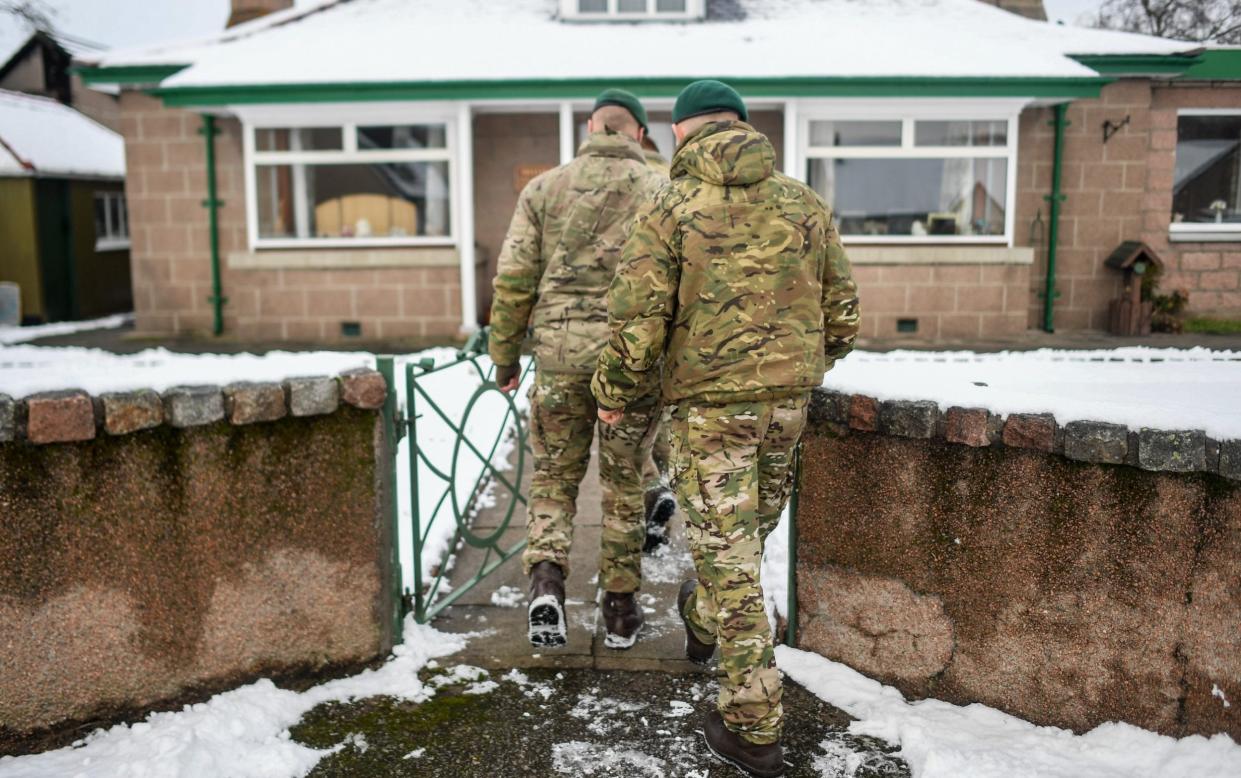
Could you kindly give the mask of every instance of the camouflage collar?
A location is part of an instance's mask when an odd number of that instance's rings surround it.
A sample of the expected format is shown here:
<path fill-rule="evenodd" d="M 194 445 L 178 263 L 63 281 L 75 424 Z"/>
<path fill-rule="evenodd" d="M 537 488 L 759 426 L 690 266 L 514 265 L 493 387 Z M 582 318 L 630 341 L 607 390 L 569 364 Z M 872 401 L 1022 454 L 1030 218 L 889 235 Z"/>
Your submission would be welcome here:
<path fill-rule="evenodd" d="M 669 176 L 674 179 L 687 175 L 710 184 L 729 186 L 746 186 L 770 177 L 774 173 L 775 153 L 770 141 L 752 125 L 739 121 L 717 121 L 706 124 L 684 140 L 673 157 Z"/>
<path fill-rule="evenodd" d="M 608 129 L 590 134 L 577 150 L 577 156 L 587 155 L 605 157 L 628 158 L 641 162 L 645 161 L 644 153 L 638 141 L 628 136 Z"/>
<path fill-rule="evenodd" d="M 733 129 L 758 133 L 757 129 L 748 123 L 740 120 L 720 120 L 706 123 L 683 141 L 677 149 L 678 152 L 692 143 L 711 135 Z"/>

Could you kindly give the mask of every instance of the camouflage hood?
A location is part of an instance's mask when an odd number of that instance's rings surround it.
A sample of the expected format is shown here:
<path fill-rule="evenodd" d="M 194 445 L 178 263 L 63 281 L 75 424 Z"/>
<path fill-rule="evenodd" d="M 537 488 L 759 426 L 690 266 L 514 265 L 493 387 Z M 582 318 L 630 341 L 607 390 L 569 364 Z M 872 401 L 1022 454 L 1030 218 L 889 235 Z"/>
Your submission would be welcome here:
<path fill-rule="evenodd" d="M 687 139 L 674 154 L 671 171 L 672 178 L 688 175 L 710 184 L 726 186 L 742 186 L 757 183 L 770 177 L 774 173 L 775 153 L 769 139 L 745 122 L 722 121 L 707 123 Z"/>

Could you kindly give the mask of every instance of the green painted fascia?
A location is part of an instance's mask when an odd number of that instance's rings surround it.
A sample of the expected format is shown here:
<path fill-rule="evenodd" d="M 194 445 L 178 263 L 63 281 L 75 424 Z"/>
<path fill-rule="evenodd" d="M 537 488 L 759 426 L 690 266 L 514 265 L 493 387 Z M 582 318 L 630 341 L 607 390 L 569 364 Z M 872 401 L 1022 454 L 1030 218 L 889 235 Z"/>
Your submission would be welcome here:
<path fill-rule="evenodd" d="M 157 84 L 188 66 L 186 65 L 141 65 L 137 66 L 92 67 L 88 66 L 73 68 L 73 72 L 81 76 L 85 84 L 89 86 L 114 84 L 118 85 Z"/>
<path fill-rule="evenodd" d="M 1214 49 L 1204 51 L 1200 56 L 1200 61 L 1186 70 L 1180 80 L 1241 80 L 1241 49 Z"/>
<path fill-rule="evenodd" d="M 375 82 L 304 84 L 259 84 L 255 85 L 157 88 L 151 91 L 171 107 L 198 107 L 244 104 L 419 100 L 564 99 L 593 98 L 605 87 L 625 88 L 644 98 L 673 97 L 693 79 L 685 78 L 419 82 Z M 793 77 L 789 78 L 733 78 L 727 80 L 748 97 L 994 97 L 1083 98 L 1096 97 L 1109 78 L 977 78 L 877 77 L 831 78 Z"/>
<path fill-rule="evenodd" d="M 1196 55 L 1078 55 L 1071 58 L 1081 64 L 1094 70 L 1104 76 L 1114 77 L 1125 76 L 1162 76 L 1172 78 L 1180 76 L 1188 69 L 1201 62 L 1201 57 Z"/>

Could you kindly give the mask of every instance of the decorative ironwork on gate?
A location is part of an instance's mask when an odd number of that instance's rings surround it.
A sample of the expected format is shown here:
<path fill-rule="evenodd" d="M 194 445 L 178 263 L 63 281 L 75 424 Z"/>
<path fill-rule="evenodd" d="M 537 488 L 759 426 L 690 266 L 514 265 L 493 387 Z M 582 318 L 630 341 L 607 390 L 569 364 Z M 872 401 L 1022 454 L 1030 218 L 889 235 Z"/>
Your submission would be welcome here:
<path fill-rule="evenodd" d="M 500 542 L 520 505 L 527 504 L 520 487 L 530 454 L 525 420 L 517 404 L 532 370 L 529 363 L 522 370 L 520 388 L 511 394 L 501 393 L 493 380 L 495 367 L 487 356 L 487 329 L 476 333 L 452 358 L 438 362 L 432 357 L 409 362 L 392 357 L 379 357 L 379 366 L 389 383 L 392 427 L 396 441 L 408 436 L 407 455 L 402 463 L 396 461 L 398 446 L 393 444 L 393 478 L 396 483 L 396 467 L 408 468 L 409 493 L 398 498 L 408 500 L 410 511 L 409 531 L 413 541 L 413 590 L 406 588 L 401 597 L 403 615 L 411 612 L 419 624 L 428 622 L 525 547 L 525 537 L 505 549 Z M 476 385 L 459 415 L 455 413 L 427 387 L 427 382 L 457 370 L 464 386 Z M 483 443 L 466 432 L 472 414 L 488 394 L 503 398 L 505 412 Z M 485 552 L 477 570 L 463 578 L 464 571 L 455 568 L 451 592 L 446 585 L 450 559 L 462 542 Z M 419 437 L 419 420 L 428 417 L 440 421 L 454 435 L 449 457 L 442 447 L 423 445 Z M 482 494 L 489 493 L 498 507 L 507 504 L 502 518 L 495 527 L 477 533 L 472 525 Z M 453 534 L 442 555 L 437 560 L 423 560 L 433 528 L 446 519 L 453 522 Z M 512 441 L 514 465 L 510 471 L 495 461 L 505 441 Z M 397 397 L 396 368 L 403 368 L 403 403 Z M 393 505 L 394 524 L 400 514 L 399 505 Z M 424 577 L 424 561 L 430 562 L 430 574 Z M 462 495 L 461 485 L 468 482 L 470 487 Z M 434 506 L 424 513 L 423 504 Z"/>

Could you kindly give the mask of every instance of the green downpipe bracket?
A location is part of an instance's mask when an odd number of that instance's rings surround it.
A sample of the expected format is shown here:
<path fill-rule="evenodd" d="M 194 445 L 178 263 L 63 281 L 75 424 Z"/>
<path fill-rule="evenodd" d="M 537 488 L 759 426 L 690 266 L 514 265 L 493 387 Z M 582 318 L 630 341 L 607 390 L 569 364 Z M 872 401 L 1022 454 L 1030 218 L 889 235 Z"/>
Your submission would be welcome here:
<path fill-rule="evenodd" d="M 215 139 L 218 132 L 213 115 L 204 114 L 202 127 L 199 132 L 205 137 L 206 166 L 208 197 L 202 204 L 208 209 L 209 221 L 209 232 L 212 278 L 212 296 L 208 298 L 213 307 L 213 334 L 217 336 L 222 335 L 224 329 L 223 316 L 223 307 L 227 301 L 222 292 L 219 241 L 219 207 L 224 204 L 218 199 Z"/>
<path fill-rule="evenodd" d="M 801 478 L 802 446 L 800 442 L 794 452 L 794 480 L 789 502 L 787 593 L 787 615 L 784 645 L 795 646 L 798 627 L 797 576 L 797 548 L 798 534 L 797 519 Z"/>
<path fill-rule="evenodd" d="M 1057 296 L 1056 287 L 1056 265 L 1058 242 L 1058 224 L 1061 204 L 1065 198 L 1061 189 L 1065 129 L 1068 123 L 1066 119 L 1068 103 L 1058 103 L 1053 108 L 1054 143 L 1051 193 L 1044 198 L 1049 201 L 1050 215 L 1049 220 L 1046 281 L 1044 296 L 1043 329 L 1048 333 L 1054 332 L 1054 303 Z"/>

